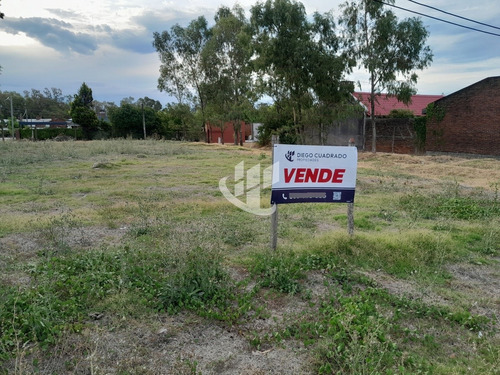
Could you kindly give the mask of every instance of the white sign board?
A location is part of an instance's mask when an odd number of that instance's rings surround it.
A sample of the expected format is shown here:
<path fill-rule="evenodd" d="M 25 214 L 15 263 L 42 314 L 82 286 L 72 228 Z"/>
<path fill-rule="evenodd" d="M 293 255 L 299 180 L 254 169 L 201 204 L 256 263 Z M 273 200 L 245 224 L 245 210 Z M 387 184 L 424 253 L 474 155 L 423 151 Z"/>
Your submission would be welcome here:
<path fill-rule="evenodd" d="M 325 202 L 352 203 L 354 199 L 357 170 L 357 147 L 327 146 L 290 145 L 282 144 L 275 144 L 273 152 L 273 168 L 271 204 L 278 204 L 308 202 Z"/>

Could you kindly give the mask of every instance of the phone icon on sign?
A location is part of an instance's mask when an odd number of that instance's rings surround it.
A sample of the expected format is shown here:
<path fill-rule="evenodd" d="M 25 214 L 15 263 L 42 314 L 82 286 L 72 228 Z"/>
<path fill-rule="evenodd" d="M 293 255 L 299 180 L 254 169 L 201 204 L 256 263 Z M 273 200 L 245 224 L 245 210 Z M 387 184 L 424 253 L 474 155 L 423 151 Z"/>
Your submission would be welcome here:
<path fill-rule="evenodd" d="M 282 193 L 282 197 L 285 201 L 286 200 L 288 199 L 284 193 Z"/>

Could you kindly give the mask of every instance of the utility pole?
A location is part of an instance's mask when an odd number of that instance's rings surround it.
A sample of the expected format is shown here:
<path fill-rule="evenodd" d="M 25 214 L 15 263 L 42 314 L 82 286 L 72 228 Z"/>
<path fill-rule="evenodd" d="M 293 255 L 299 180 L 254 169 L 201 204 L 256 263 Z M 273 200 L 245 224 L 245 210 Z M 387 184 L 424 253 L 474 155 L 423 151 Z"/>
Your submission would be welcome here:
<path fill-rule="evenodd" d="M 141 104 L 142 110 L 142 118 L 143 126 L 144 140 L 146 140 L 146 129 L 145 116 L 144 107 L 144 103 Z"/>
<path fill-rule="evenodd" d="M 4 133 L 4 122 L 2 109 L 2 105 L 0 103 L 0 121 L 1 129 L 2 141 L 5 142 Z"/>
<path fill-rule="evenodd" d="M 12 139 L 14 140 L 15 137 L 14 132 L 14 121 L 13 110 L 13 106 L 12 95 L 5 100 L 10 100 L 10 109 L 11 115 L 12 133 Z"/>

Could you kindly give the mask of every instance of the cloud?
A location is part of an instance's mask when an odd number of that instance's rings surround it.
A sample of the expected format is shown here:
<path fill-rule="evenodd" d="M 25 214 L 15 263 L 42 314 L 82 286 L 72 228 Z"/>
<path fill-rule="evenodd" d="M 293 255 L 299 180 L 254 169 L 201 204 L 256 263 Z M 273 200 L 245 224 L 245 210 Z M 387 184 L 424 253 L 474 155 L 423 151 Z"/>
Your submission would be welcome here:
<path fill-rule="evenodd" d="M 65 19 L 72 19 L 77 20 L 81 19 L 81 14 L 77 12 L 69 10 L 56 9 L 46 8 L 45 10 L 54 15 Z"/>
<path fill-rule="evenodd" d="M 108 45 L 127 51 L 140 54 L 146 54 L 154 52 L 153 43 L 153 32 L 167 30 L 177 23 L 188 24 L 193 18 L 185 12 L 175 11 L 144 11 L 130 18 L 128 28 L 120 28 L 106 24 L 91 25 L 81 23 L 81 15 L 76 12 L 54 9 L 47 9 L 53 14 L 64 19 L 34 17 L 28 18 L 11 18 L 0 24 L 0 30 L 14 35 L 23 34 L 39 42 L 43 45 L 54 49 L 64 54 L 73 52 L 84 55 L 93 55 L 99 46 Z"/>
<path fill-rule="evenodd" d="M 130 29 L 126 30 L 116 31 L 112 32 L 112 37 L 113 45 L 121 49 L 126 50 L 133 52 L 142 54 L 146 54 L 154 52 L 154 49 L 152 45 L 153 38 L 152 33 L 150 33 L 145 30 L 133 30 Z"/>
<path fill-rule="evenodd" d="M 98 47 L 98 42 L 96 37 L 87 33 L 73 32 L 73 26 L 69 23 L 52 18 L 42 18 L 38 17 L 26 18 L 19 18 L 10 19 L 2 21 L 3 30 L 8 33 L 15 35 L 23 33 L 45 45 L 63 53 L 67 53 L 71 51 L 86 55 L 92 54 Z"/>
<path fill-rule="evenodd" d="M 156 31 L 160 32 L 165 30 L 169 30 L 172 26 L 178 23 L 184 25 L 186 25 L 194 18 L 184 12 L 177 12 L 171 11 L 161 12 L 145 11 L 139 15 L 131 17 L 131 22 L 137 28 L 132 28 L 121 30 L 114 30 L 110 33 L 113 45 L 118 48 L 142 54 L 147 54 L 155 51 L 152 45 L 153 39 L 153 33 Z"/>
<path fill-rule="evenodd" d="M 159 32 L 170 29 L 173 25 L 178 24 L 185 26 L 189 25 L 189 22 L 201 15 L 193 16 L 192 14 L 180 11 L 167 10 L 161 12 L 145 11 L 140 15 L 132 17 L 133 22 L 151 32 L 157 31 Z M 204 16 L 210 21 L 211 17 L 206 15 Z"/>

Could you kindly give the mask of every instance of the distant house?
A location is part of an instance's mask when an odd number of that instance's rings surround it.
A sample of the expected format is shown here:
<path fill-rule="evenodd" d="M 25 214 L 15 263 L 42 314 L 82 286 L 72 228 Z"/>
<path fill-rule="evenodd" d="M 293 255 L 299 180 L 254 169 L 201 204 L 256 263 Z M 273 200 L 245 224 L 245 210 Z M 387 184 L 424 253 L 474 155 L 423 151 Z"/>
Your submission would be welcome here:
<path fill-rule="evenodd" d="M 396 97 L 385 94 L 376 95 L 375 110 L 375 116 L 377 120 L 377 151 L 412 154 L 421 151 L 416 149 L 416 138 L 412 119 L 406 119 L 388 118 L 392 110 L 409 110 L 417 117 L 424 115 L 424 110 L 428 104 L 444 97 L 440 95 L 414 95 L 408 104 L 398 101 Z M 371 149 L 371 139 L 372 135 L 370 118 L 371 114 L 370 93 L 366 92 L 356 92 L 352 94 L 354 102 L 360 106 L 359 116 L 337 122 L 327 127 L 310 127 L 307 131 L 306 143 L 311 144 L 339 145 L 347 145 L 350 139 L 353 138 L 358 148 L 367 150 Z"/>
<path fill-rule="evenodd" d="M 409 111 L 416 117 L 424 116 L 426 107 L 431 103 L 443 97 L 442 95 L 413 95 L 408 104 L 401 102 L 394 96 L 390 96 L 386 94 L 376 95 L 375 106 L 375 116 L 377 119 L 377 129 L 376 149 L 380 152 L 385 152 L 409 154 L 422 153 L 423 149 L 419 145 L 414 128 L 414 120 L 410 118 L 403 119 L 399 118 L 390 118 L 391 111 L 396 110 L 405 110 Z M 366 109 L 366 118 L 371 117 L 370 93 L 362 92 L 353 94 L 362 104 Z M 364 132 L 364 148 L 367 150 L 371 149 L 372 137 L 372 133 L 371 120 L 367 119 Z"/>
<path fill-rule="evenodd" d="M 45 119 L 37 118 L 35 119 L 28 119 L 20 120 L 19 123 L 20 127 L 41 128 L 68 128 L 68 120 L 54 118 L 50 119 Z"/>
<path fill-rule="evenodd" d="M 500 76 L 484 79 L 434 102 L 433 116 L 427 120 L 426 141 L 426 148 L 427 152 L 467 153 L 489 155 L 500 155 Z"/>
<path fill-rule="evenodd" d="M 407 104 L 401 102 L 394 96 L 390 96 L 386 94 L 376 95 L 375 108 L 375 117 L 379 118 L 382 117 L 388 117 L 392 110 L 408 110 L 412 112 L 414 116 L 424 116 L 424 111 L 428 104 L 442 98 L 442 95 L 413 95 L 410 102 Z M 352 94 L 366 109 L 366 116 L 370 118 L 371 114 L 370 93 L 366 92 L 356 92 Z"/>
<path fill-rule="evenodd" d="M 232 122 L 226 122 L 222 127 L 211 124 L 207 124 L 205 128 L 205 133 L 207 143 L 217 143 L 234 144 L 235 138 L 235 132 L 234 127 Z M 251 138 L 253 129 L 251 124 L 249 124 L 242 122 L 240 129 L 238 133 L 238 141 L 241 139 L 243 143 L 250 138 Z"/>

